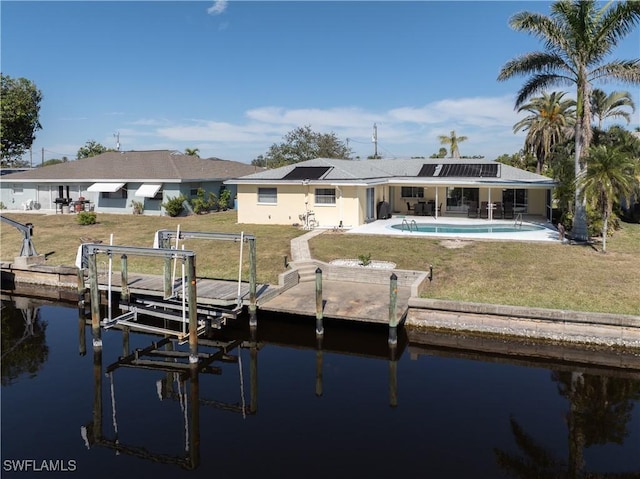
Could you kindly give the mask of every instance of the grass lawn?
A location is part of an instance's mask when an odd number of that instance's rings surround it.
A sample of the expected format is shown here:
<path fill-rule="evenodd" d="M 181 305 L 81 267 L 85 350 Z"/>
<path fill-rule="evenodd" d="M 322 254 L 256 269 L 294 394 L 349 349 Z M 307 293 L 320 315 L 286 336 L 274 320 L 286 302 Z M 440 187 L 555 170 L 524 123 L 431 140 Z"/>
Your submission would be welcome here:
<path fill-rule="evenodd" d="M 640 315 L 640 225 L 622 223 L 622 229 L 607 241 L 608 251 L 605 255 L 589 246 L 574 246 L 544 243 L 473 241 L 445 241 L 434 239 L 385 237 L 376 235 L 351 235 L 329 232 L 311 239 L 310 246 L 313 257 L 325 261 L 371 254 L 371 259 L 396 262 L 398 268 L 426 270 L 433 264 L 434 279 L 425 295 L 434 298 L 574 310 Z M 290 226 L 238 225 L 234 211 L 179 218 L 127 215 L 98 214 L 98 225 L 79 226 L 74 215 L 5 214 L 20 223 L 34 223 L 34 243 L 38 253 L 47 254 L 47 264 L 73 266 L 80 237 L 88 237 L 108 243 L 110 234 L 114 234 L 114 244 L 134 246 L 152 246 L 154 232 L 159 229 L 176 229 L 179 224 L 182 231 L 243 232 L 256 235 L 258 282 L 276 284 L 278 274 L 285 270 L 284 257 L 290 258 L 290 240 L 305 232 Z M 239 245 L 235 242 L 192 240 L 184 242 L 186 248 L 197 252 L 197 275 L 203 277 L 238 279 Z M 0 240 L 0 259 L 11 262 L 19 252 L 22 237 L 16 229 L 2 222 Z M 148 258 L 128 258 L 131 271 L 156 274 L 162 274 L 162 261 Z M 248 250 L 244 249 L 243 278 L 248 278 Z M 114 258 L 114 268 L 119 269 L 119 258 Z"/>

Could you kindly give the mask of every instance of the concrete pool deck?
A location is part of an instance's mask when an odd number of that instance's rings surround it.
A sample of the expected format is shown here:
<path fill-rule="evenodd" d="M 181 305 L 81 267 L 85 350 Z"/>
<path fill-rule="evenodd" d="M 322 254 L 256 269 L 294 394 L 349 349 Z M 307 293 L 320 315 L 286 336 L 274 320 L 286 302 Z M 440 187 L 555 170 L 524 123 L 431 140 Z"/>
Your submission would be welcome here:
<path fill-rule="evenodd" d="M 432 238 L 450 238 L 470 240 L 493 240 L 559 242 L 559 235 L 555 226 L 543 218 L 524 218 L 523 224 L 540 226 L 544 229 L 530 231 L 479 233 L 475 232 L 463 233 L 447 233 L 421 232 L 396 229 L 392 225 L 401 225 L 404 219 L 411 225 L 414 220 L 416 224 L 469 226 L 473 225 L 486 226 L 514 226 L 516 220 L 490 220 L 473 218 L 441 216 L 437 219 L 431 216 L 398 215 L 388 219 L 375 221 L 356 227 L 348 229 L 345 233 L 352 234 L 390 235 L 396 236 Z"/>

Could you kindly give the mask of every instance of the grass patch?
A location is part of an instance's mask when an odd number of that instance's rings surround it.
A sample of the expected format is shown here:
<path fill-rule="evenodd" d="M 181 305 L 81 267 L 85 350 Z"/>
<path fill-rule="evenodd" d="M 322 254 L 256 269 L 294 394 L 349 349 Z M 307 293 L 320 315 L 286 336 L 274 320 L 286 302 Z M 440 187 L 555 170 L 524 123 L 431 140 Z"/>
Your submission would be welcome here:
<path fill-rule="evenodd" d="M 458 248 L 451 248 L 451 243 L 437 239 L 389 237 L 374 235 L 356 235 L 325 233 L 310 240 L 311 256 L 324 261 L 370 255 L 371 261 L 393 261 L 401 269 L 426 270 L 433 264 L 434 278 L 425 295 L 433 298 L 560 309 L 640 315 L 640 225 L 623 223 L 622 229 L 607 241 L 607 253 L 603 254 L 589 246 L 574 246 L 546 243 L 473 241 L 457 241 Z M 179 224 L 182 230 L 238 233 L 242 231 L 256 236 L 258 282 L 276 284 L 278 275 L 285 270 L 284 257 L 290 258 L 290 240 L 306 232 L 292 226 L 238 225 L 235 210 L 196 216 L 174 218 L 163 216 L 98 214 L 95 225 L 78 225 L 73 215 L 5 214 L 20 223 L 34 223 L 34 243 L 38 253 L 47 254 L 47 263 L 54 265 L 73 265 L 81 237 L 88 237 L 108 243 L 110 234 L 114 233 L 114 244 L 151 247 L 155 231 L 159 229 L 176 229 Z M 222 241 L 191 240 L 184 242 L 185 248 L 197 252 L 197 276 L 236 280 L 238 275 L 239 244 Z M 0 256 L 3 261 L 11 261 L 19 254 L 22 238 L 18 230 L 2 223 L 0 239 Z M 162 274 L 162 262 L 155 258 L 129 258 L 131 272 Z M 248 278 L 248 249 L 244 249 L 243 278 Z M 114 269 L 119 269 L 119 258 L 114 258 Z"/>
<path fill-rule="evenodd" d="M 432 298 L 582 311 L 640 315 L 640 225 L 623 223 L 622 227 L 607 243 L 607 253 L 603 254 L 590 246 L 575 246 L 547 243 L 472 241 L 457 242 L 460 247 L 451 248 L 451 242 L 437 239 L 384 237 L 373 235 L 320 235 L 310 241 L 312 257 L 328 262 L 334 259 L 355 257 L 363 251 L 371 252 L 371 259 L 395 262 L 400 269 L 428 270 L 430 263 L 434 269 L 434 279 L 424 296 Z"/>

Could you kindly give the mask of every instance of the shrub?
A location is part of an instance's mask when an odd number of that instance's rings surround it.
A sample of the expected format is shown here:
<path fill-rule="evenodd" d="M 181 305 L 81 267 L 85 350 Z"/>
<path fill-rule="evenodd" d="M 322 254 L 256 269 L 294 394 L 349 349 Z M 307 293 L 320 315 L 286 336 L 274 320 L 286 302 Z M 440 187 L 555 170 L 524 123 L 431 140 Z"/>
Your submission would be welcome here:
<path fill-rule="evenodd" d="M 78 224 L 83 225 L 91 225 L 96 223 L 97 214 L 94 212 L 90 212 L 82 211 L 84 212 L 79 212 L 77 215 L 77 220 Z"/>
<path fill-rule="evenodd" d="M 371 262 L 371 253 L 367 253 L 369 254 L 364 254 L 358 255 L 358 259 L 361 265 L 364 266 L 368 266 Z"/>
<path fill-rule="evenodd" d="M 132 200 L 131 204 L 133 209 L 133 214 L 142 214 L 144 210 L 144 203 L 140 201 Z"/>
<path fill-rule="evenodd" d="M 161 205 L 165 210 L 169 216 L 174 217 L 178 216 L 184 209 L 182 204 L 186 199 L 185 195 L 181 195 L 171 198 Z"/>
<path fill-rule="evenodd" d="M 220 193 L 218 201 L 218 208 L 224 211 L 229 207 L 229 203 L 231 195 L 231 194 L 229 190 L 225 188 L 220 191 Z"/>
<path fill-rule="evenodd" d="M 6 209 L 6 207 L 3 202 L 0 201 L 0 210 Z"/>
<path fill-rule="evenodd" d="M 207 198 L 205 198 L 206 191 L 202 188 L 197 189 L 197 198 L 191 199 L 191 205 L 193 209 L 196 214 L 200 214 L 205 213 L 215 208 L 217 203 L 217 199 L 215 194 L 209 191 Z"/>

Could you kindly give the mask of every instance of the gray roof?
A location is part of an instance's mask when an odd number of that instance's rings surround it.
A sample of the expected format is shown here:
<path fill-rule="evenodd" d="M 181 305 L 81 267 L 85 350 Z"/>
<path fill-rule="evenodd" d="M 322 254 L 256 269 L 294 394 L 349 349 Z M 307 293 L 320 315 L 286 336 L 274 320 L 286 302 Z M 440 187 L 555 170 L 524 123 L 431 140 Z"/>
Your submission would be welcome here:
<path fill-rule="evenodd" d="M 218 159 L 204 159 L 166 150 L 154 150 L 152 151 L 138 151 L 108 152 L 92 157 L 43 167 L 3 176 L 3 181 L 37 182 L 58 181 L 92 182 L 101 181 L 158 181 L 167 182 L 206 181 L 219 181 L 244 176 L 264 169 L 244 163 Z"/>
<path fill-rule="evenodd" d="M 395 183 L 443 185 L 472 183 L 477 184 L 506 184 L 523 183 L 544 186 L 553 186 L 556 182 L 551 178 L 536 174 L 491 160 L 481 159 L 414 159 L 347 160 L 338 159 L 319 158 L 248 175 L 226 182 L 230 184 L 249 184 L 253 183 L 266 184 L 298 184 L 301 180 L 288 180 L 283 178 L 297 167 L 312 167 L 325 166 L 330 168 L 321 178 L 309 181 L 316 184 L 337 183 L 366 184 Z M 424 164 L 462 164 L 460 163 L 479 164 L 498 164 L 498 177 L 431 177 L 417 176 Z"/>

